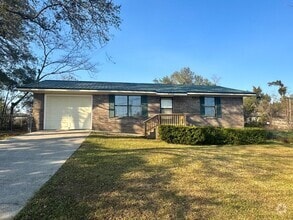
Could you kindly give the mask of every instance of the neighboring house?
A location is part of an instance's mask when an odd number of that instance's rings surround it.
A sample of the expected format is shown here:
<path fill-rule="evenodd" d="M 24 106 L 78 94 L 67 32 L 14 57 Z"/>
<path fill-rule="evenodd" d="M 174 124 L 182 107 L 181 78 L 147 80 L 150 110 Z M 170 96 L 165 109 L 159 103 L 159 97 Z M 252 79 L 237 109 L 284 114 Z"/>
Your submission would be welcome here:
<path fill-rule="evenodd" d="M 18 89 L 22 91 L 33 92 L 34 96 L 33 110 L 34 124 L 34 130 L 53 129 L 91 129 L 101 131 L 107 131 L 133 133 L 137 133 L 141 134 L 150 132 L 159 124 L 171 124 L 204 126 L 208 125 L 226 127 L 244 127 L 243 104 L 243 97 L 256 95 L 251 92 L 215 86 L 177 85 L 137 83 L 99 82 L 46 80 L 41 82 L 25 85 Z"/>

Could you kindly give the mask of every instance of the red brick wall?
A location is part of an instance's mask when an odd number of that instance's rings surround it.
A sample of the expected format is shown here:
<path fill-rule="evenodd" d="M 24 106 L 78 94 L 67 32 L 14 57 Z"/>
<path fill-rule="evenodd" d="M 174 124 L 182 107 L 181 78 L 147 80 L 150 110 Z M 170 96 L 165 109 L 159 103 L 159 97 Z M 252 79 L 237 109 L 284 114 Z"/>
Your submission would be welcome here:
<path fill-rule="evenodd" d="M 200 101 L 199 97 L 190 97 L 185 96 L 187 97 L 173 97 L 173 113 L 187 113 L 199 115 L 200 113 Z"/>
<path fill-rule="evenodd" d="M 221 99 L 222 111 L 222 118 L 209 118 L 200 116 L 200 101 L 199 97 L 173 97 L 173 113 L 187 113 L 187 121 L 189 125 L 204 126 L 210 125 L 210 126 L 233 127 L 244 127 L 244 120 L 242 102 L 242 97 L 226 97 Z M 106 131 L 120 132 L 133 133 L 139 133 L 143 134 L 144 130 L 144 126 L 143 122 L 146 118 L 134 118 L 130 117 L 116 118 L 109 118 L 109 112 L 108 95 L 94 95 L 93 98 L 93 129 L 97 130 Z M 160 97 L 156 96 L 148 96 L 148 118 L 154 115 L 160 113 Z"/>
<path fill-rule="evenodd" d="M 109 95 L 93 95 L 93 130 L 117 132 L 129 133 L 133 133 L 144 134 L 144 126 L 143 121 L 147 119 L 143 117 L 123 117 L 117 118 L 119 117 L 109 118 Z M 150 115 L 160 113 L 156 111 L 158 111 L 159 105 L 152 97 L 149 97 L 148 100 L 150 104 L 148 110 Z"/>
<path fill-rule="evenodd" d="M 244 126 L 244 122 L 243 105 L 242 97 L 221 97 L 222 117 L 220 118 L 204 117 L 200 116 L 200 102 L 199 97 L 194 98 L 196 99 L 195 103 L 196 107 L 195 108 L 197 109 L 195 114 L 188 114 L 187 119 L 187 120 L 190 125 L 201 126 L 208 126 L 227 127 L 231 127 L 240 128 Z M 185 107 L 188 108 L 188 106 Z"/>
<path fill-rule="evenodd" d="M 189 125 L 202 126 L 211 125 L 211 126 L 234 127 L 243 127 L 244 125 L 243 106 L 242 97 L 225 97 L 221 98 L 222 112 L 222 118 L 208 118 L 200 116 L 200 101 L 199 97 L 193 97 L 187 96 L 185 97 L 173 97 L 173 113 L 187 113 L 187 121 Z M 92 129 L 102 131 L 133 133 L 144 134 L 144 126 L 143 121 L 147 119 L 143 117 L 124 117 L 120 118 L 116 117 L 112 118 L 109 117 L 109 95 L 93 95 Z M 33 113 L 35 130 L 42 130 L 44 121 L 44 94 L 34 94 Z M 148 118 L 160 113 L 160 97 L 156 96 L 148 96 Z"/>
<path fill-rule="evenodd" d="M 44 120 L 44 94 L 34 93 L 33 108 L 33 117 L 34 121 L 33 124 L 33 129 L 31 130 L 43 130 Z"/>

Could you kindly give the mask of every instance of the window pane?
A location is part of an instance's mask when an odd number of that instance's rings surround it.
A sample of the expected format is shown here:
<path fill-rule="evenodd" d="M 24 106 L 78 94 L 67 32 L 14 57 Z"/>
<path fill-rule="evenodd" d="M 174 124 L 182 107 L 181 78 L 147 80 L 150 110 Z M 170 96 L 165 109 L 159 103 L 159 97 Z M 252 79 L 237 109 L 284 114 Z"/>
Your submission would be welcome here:
<path fill-rule="evenodd" d="M 127 105 L 127 96 L 115 96 L 115 105 Z"/>
<path fill-rule="evenodd" d="M 172 98 L 162 98 L 161 101 L 161 109 L 166 108 L 172 108 Z"/>
<path fill-rule="evenodd" d="M 142 108 L 139 106 L 130 106 L 129 109 L 130 113 L 129 111 L 129 116 L 141 116 L 142 114 Z"/>
<path fill-rule="evenodd" d="M 215 108 L 213 107 L 205 107 L 205 115 L 208 116 L 214 117 L 215 115 Z"/>
<path fill-rule="evenodd" d="M 205 102 L 205 106 L 215 106 L 215 98 L 214 97 L 210 98 L 212 97 L 205 97 L 204 104 Z"/>
<path fill-rule="evenodd" d="M 127 116 L 127 106 L 115 106 L 115 116 L 121 117 L 126 116 Z"/>
<path fill-rule="evenodd" d="M 141 104 L 141 96 L 129 96 L 129 105 L 131 105 L 140 106 Z"/>

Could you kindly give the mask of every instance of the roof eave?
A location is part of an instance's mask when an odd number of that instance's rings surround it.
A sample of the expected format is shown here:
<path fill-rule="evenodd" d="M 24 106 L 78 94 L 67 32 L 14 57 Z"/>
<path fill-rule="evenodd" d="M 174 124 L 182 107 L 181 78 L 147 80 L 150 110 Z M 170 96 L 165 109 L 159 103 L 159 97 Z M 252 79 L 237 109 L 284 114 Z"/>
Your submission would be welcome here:
<path fill-rule="evenodd" d="M 237 96 L 242 97 L 251 96 L 255 96 L 255 94 L 253 93 L 229 93 L 225 92 L 221 93 L 217 92 L 219 93 L 209 92 L 204 93 L 200 92 L 196 93 L 192 92 L 190 92 L 186 94 L 189 94 L 187 95 L 194 96 L 201 96 L 205 95 L 214 96 Z"/>
<path fill-rule="evenodd" d="M 93 90 L 63 89 L 48 89 L 28 88 L 18 88 L 19 91 L 27 92 L 40 93 L 68 93 L 66 94 L 72 93 L 93 94 L 118 94 L 116 93 L 125 94 L 146 94 L 150 95 L 167 96 L 219 96 L 255 96 L 255 94 L 251 93 L 234 93 L 204 92 L 198 92 L 178 93 L 163 92 L 147 91 L 141 91 L 121 90 Z"/>
<path fill-rule="evenodd" d="M 150 91 L 130 91 L 124 90 L 126 91 L 114 90 L 91 90 L 73 89 L 46 89 L 28 88 L 18 88 L 19 91 L 27 92 L 40 93 L 79 93 L 90 94 L 88 93 L 95 94 L 110 94 L 121 93 L 126 94 L 130 93 L 137 94 L 156 94 L 156 92 Z"/>

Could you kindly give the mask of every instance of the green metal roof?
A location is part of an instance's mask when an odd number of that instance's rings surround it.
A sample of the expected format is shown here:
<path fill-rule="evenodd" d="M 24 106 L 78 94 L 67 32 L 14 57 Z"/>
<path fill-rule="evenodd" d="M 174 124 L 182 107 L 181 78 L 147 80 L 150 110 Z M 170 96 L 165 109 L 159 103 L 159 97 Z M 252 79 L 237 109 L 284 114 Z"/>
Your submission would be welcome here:
<path fill-rule="evenodd" d="M 95 91 L 95 92 L 99 91 L 136 92 L 148 92 L 174 94 L 202 93 L 217 93 L 241 95 L 254 95 L 253 92 L 234 89 L 218 86 L 187 85 L 167 84 L 143 83 L 135 83 L 113 82 L 106 82 L 84 81 L 74 81 L 52 80 L 46 80 L 38 83 L 34 83 L 21 86 L 19 89 L 25 91 L 48 90 L 70 90 L 75 91 L 82 90 Z"/>

